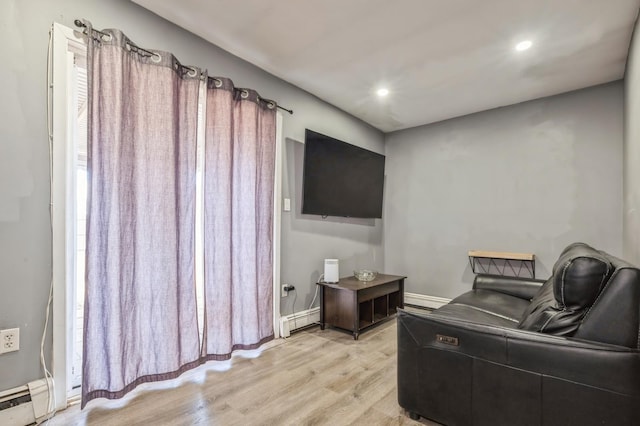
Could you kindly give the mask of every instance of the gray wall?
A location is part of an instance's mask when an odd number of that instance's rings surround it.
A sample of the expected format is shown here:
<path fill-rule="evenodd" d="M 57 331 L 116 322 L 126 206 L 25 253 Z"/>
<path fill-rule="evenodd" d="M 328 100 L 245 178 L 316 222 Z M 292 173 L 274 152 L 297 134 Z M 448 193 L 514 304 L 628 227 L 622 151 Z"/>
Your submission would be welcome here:
<path fill-rule="evenodd" d="M 610 84 L 458 118 L 435 124 L 392 133 L 386 136 L 387 176 L 384 229 L 385 272 L 408 275 L 406 291 L 429 295 L 452 298 L 471 287 L 473 278 L 467 257 L 467 250 L 531 252 L 537 255 L 537 277 L 546 278 L 562 248 L 573 241 L 584 241 L 620 257 L 622 246 L 622 196 L 623 86 L 620 81 Z"/>
<path fill-rule="evenodd" d="M 640 39 L 639 30 L 640 24 L 637 20 L 631 44 L 625 73 L 624 132 L 624 200 L 623 239 L 624 259 L 640 266 L 640 119 L 640 74 Z"/>
<path fill-rule="evenodd" d="M 299 89 L 221 50 L 126 0 L 101 1 L 97 0 L 5 0 L 0 7 L 0 47 L 3 64 L 0 68 L 0 92 L 3 98 L 0 111 L 0 328 L 21 327 L 21 351 L 0 356 L 0 391 L 42 377 L 39 364 L 39 349 L 51 274 L 49 214 L 49 166 L 46 123 L 46 63 L 48 32 L 53 20 L 73 28 L 74 18 L 88 18 L 98 28 L 120 28 L 140 46 L 172 51 L 183 63 L 207 67 L 210 74 L 231 77 L 237 86 L 256 88 L 264 97 L 274 99 L 296 111 L 293 116 L 285 115 L 283 134 L 287 139 L 284 149 L 283 195 L 292 197 L 297 211 L 294 176 L 300 165 L 295 154 L 301 150 L 305 126 L 382 153 L 384 140 L 382 133 Z M 282 280 L 297 286 L 297 310 L 310 301 L 314 290 L 313 280 L 321 268 L 323 257 L 333 256 L 343 259 L 346 267 L 356 258 L 366 258 L 381 249 L 381 222 L 363 224 L 303 217 L 293 212 L 282 214 Z M 281 309 L 288 312 L 291 307 L 288 301 Z"/>
<path fill-rule="evenodd" d="M 283 197 L 291 197 L 292 211 L 282 213 L 282 229 L 281 274 L 283 283 L 295 284 L 298 293 L 296 298 L 281 299 L 281 314 L 289 314 L 308 309 L 314 294 L 310 290 L 315 290 L 315 285 L 323 271 L 325 258 L 338 258 L 340 277 L 353 275 L 355 269 L 373 269 L 381 271 L 383 266 L 382 229 L 382 219 L 363 219 L 328 217 L 323 219 L 320 215 L 301 215 L 302 185 L 302 168 L 304 145 L 287 138 L 285 149 L 286 158 L 283 185 Z M 324 124 L 328 132 L 318 131 L 351 142 L 346 131 L 342 137 L 335 130 L 332 123 L 328 122 Z M 382 153 L 379 145 L 371 143 L 374 139 L 369 139 L 367 143 L 360 144 L 370 149 Z M 318 306 L 320 301 L 316 300 L 313 306 Z"/>

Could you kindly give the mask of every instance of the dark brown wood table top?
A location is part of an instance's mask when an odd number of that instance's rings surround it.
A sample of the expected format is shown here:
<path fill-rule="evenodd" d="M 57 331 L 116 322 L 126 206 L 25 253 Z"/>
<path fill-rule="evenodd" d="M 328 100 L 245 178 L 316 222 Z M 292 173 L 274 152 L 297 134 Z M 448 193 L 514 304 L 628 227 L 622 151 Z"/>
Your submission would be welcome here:
<path fill-rule="evenodd" d="M 405 279 L 407 276 L 398 276 L 394 275 L 378 274 L 374 280 L 366 282 L 364 281 L 360 281 L 353 276 L 340 278 L 339 283 L 327 283 L 321 282 L 317 284 L 329 287 L 340 289 L 346 289 L 355 291 L 377 286 L 380 285 L 399 280 Z"/>

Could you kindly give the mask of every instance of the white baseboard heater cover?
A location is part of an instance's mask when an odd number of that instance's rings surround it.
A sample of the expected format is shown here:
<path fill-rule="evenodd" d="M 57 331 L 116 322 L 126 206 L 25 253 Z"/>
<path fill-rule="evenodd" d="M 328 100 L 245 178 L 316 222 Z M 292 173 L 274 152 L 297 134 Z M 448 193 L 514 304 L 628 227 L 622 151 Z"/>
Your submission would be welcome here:
<path fill-rule="evenodd" d="M 21 426 L 30 425 L 44 419 L 48 412 L 47 408 L 49 400 L 48 388 L 45 379 L 42 379 L 31 382 L 26 385 L 0 392 L 0 425 L 15 426 Z M 49 379 L 49 387 L 53 390 L 53 381 Z"/>
<path fill-rule="evenodd" d="M 437 309 L 449 303 L 452 299 L 440 297 L 420 294 L 414 293 L 405 292 L 404 303 L 409 305 L 413 305 L 433 309 Z"/>
<path fill-rule="evenodd" d="M 281 316 L 280 321 L 280 337 L 289 337 L 292 331 L 320 322 L 320 313 L 319 306 L 311 309 L 302 311 L 289 315 Z"/>
<path fill-rule="evenodd" d="M 281 316 L 280 321 L 280 336 L 284 338 L 289 337 L 292 331 L 302 328 L 315 323 L 319 323 L 320 319 L 320 308 L 316 307 L 311 309 L 298 312 L 288 315 Z M 434 309 L 438 308 L 449 303 L 451 299 L 414 293 L 409 293 L 405 292 L 405 298 L 404 303 L 407 304 Z"/>

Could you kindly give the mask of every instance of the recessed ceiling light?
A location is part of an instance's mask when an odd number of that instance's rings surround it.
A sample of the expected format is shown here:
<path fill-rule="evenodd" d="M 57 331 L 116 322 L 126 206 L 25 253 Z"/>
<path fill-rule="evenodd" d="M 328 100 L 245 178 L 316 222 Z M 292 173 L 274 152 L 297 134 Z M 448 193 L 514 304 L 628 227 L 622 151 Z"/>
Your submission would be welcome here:
<path fill-rule="evenodd" d="M 518 43 L 515 47 L 516 50 L 519 51 L 523 51 L 528 49 L 532 46 L 532 42 L 530 40 L 526 40 Z"/>
<path fill-rule="evenodd" d="M 377 92 L 376 92 L 378 96 L 383 97 L 387 96 L 389 94 L 389 90 L 385 88 L 382 88 L 378 89 Z"/>

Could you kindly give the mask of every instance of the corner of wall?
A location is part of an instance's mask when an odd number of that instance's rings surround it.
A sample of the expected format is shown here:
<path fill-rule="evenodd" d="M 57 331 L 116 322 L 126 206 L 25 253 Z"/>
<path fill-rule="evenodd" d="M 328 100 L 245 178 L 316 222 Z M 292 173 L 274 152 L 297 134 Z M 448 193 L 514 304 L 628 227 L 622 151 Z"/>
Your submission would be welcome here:
<path fill-rule="evenodd" d="M 640 115 L 640 68 L 638 64 L 640 57 L 640 37 L 639 24 L 637 16 L 629 48 L 625 72 L 624 91 L 624 128 L 623 167 L 623 257 L 636 265 L 640 265 L 640 122 L 631 118 Z"/>

